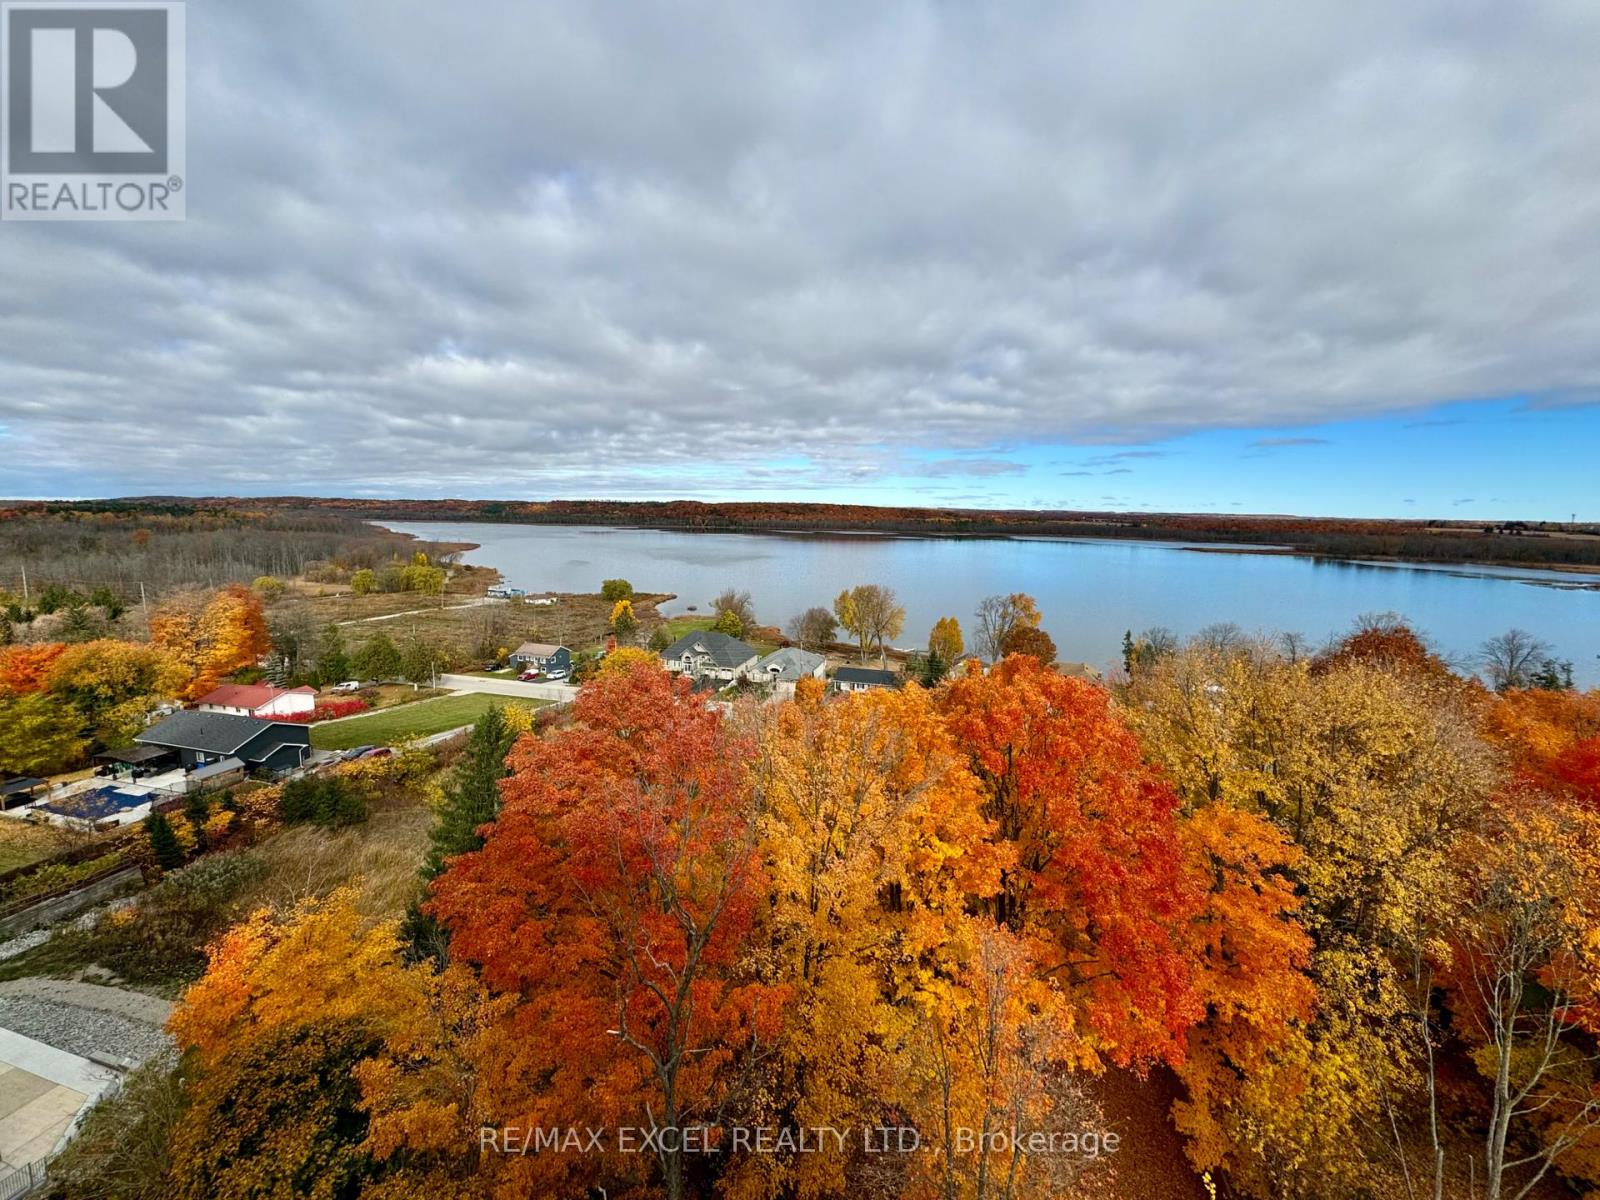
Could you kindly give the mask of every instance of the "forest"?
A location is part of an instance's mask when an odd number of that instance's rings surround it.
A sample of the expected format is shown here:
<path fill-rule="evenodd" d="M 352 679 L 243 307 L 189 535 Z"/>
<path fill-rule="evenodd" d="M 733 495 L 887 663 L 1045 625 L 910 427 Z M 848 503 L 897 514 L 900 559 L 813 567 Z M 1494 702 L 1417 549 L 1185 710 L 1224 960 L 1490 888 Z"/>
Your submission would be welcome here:
<path fill-rule="evenodd" d="M 347 568 L 377 568 L 397 558 L 408 559 L 419 548 L 433 553 L 439 549 L 371 526 L 354 514 L 273 507 L 264 509 L 173 500 L 160 502 L 57 502 L 16 505 L 0 511 L 0 591 L 22 600 L 26 591 L 34 598 L 50 586 L 86 594 L 108 588 L 124 601 L 138 601 L 141 583 L 149 598 L 180 588 L 221 586 L 267 576 L 288 578 L 314 573 L 318 564 L 336 562 Z"/>
<path fill-rule="evenodd" d="M 1022 652 L 986 671 L 964 663 L 939 684 L 832 697 L 810 680 L 783 704 L 717 706 L 639 656 L 618 656 L 564 712 L 520 733 L 486 716 L 436 789 L 430 846 L 404 908 L 376 916 L 346 887 L 257 908 L 216 939 L 170 1025 L 185 1055 L 164 1103 L 137 1116 L 161 1135 L 160 1177 L 116 1195 L 192 1197 L 715 1197 L 1120 1197 L 1119 1172 L 1150 1149 L 1111 1138 L 1099 1085 L 1116 1074 L 1166 1096 L 1194 1190 L 1162 1192 L 1271 1200 L 1550 1199 L 1600 1188 L 1600 695 L 1555 688 L 1494 691 L 1454 674 L 1403 624 L 1371 622 L 1316 657 L 1245 639 L 1201 639 L 1130 657 L 1131 673 L 1108 689 L 1062 675 Z M 99 1180 L 115 1174 L 117 1150 L 102 1143 Z"/>

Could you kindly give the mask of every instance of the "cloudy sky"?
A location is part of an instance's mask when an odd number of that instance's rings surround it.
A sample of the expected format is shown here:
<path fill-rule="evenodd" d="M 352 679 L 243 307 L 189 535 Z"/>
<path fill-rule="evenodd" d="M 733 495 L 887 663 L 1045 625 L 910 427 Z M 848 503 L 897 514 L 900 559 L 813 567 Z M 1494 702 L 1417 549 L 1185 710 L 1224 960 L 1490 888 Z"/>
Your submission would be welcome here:
<path fill-rule="evenodd" d="M 96 496 L 151 493 L 812 498 L 894 503 L 1464 516 L 1600 517 L 1600 70 L 1600 5 L 1493 0 L 1204 3 L 563 4 L 394 0 L 192 0 L 189 6 L 188 221 L 168 224 L 8 223 L 0 227 L 0 496 Z"/>

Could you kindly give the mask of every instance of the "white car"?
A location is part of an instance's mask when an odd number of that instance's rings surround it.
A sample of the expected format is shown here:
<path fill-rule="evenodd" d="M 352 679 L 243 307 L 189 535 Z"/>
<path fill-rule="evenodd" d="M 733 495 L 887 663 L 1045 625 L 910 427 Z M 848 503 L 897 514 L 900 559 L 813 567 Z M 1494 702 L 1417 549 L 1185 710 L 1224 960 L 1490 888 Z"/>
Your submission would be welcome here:
<path fill-rule="evenodd" d="M 353 693 L 361 690 L 364 685 L 360 681 L 352 680 L 348 680 L 335 685 L 331 690 L 335 693 L 344 694 Z"/>
<path fill-rule="evenodd" d="M 569 672 L 560 668 L 547 672 L 544 677 L 546 681 L 555 682 L 565 680 L 568 676 Z"/>

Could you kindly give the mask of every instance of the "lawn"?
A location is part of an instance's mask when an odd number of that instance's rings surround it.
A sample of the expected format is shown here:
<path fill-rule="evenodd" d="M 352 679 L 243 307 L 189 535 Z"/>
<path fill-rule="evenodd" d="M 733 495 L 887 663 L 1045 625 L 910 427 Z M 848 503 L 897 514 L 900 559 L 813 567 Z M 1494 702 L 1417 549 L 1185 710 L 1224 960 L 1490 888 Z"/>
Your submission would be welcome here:
<path fill-rule="evenodd" d="M 377 745 L 392 744 L 408 737 L 429 735 L 472 723 L 492 705 L 543 706 L 547 701 L 473 693 L 413 703 L 363 716 L 313 726 L 311 732 L 312 746 L 319 749 L 335 750 L 370 744 Z"/>
<path fill-rule="evenodd" d="M 0 818 L 0 872 L 8 871 L 73 848 L 89 840 L 85 835 L 75 834 L 55 826 L 36 824 L 12 817 Z"/>

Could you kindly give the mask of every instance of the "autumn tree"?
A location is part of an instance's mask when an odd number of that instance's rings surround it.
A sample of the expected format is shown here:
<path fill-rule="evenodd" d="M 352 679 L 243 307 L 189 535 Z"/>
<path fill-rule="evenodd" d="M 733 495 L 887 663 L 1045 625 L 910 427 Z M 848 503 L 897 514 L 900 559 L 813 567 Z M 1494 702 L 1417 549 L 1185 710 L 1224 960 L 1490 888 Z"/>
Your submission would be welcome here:
<path fill-rule="evenodd" d="M 1227 647 L 1215 641 L 1191 646 L 1134 676 L 1124 710 L 1192 813 L 1219 804 L 1266 819 L 1293 841 L 1300 854 L 1282 869 L 1303 899 L 1297 915 L 1313 943 L 1307 973 L 1317 988 L 1317 1006 L 1310 1022 L 1290 1021 L 1284 1040 L 1256 1058 L 1253 1071 L 1229 1083 L 1221 1067 L 1207 1078 L 1225 1085 L 1207 1117 L 1196 1109 L 1185 1116 L 1194 1131 L 1213 1118 L 1223 1124 L 1196 1147 L 1238 1139 L 1228 1167 L 1235 1186 L 1257 1196 L 1328 1196 L 1390 1186 L 1385 1110 L 1413 1106 L 1421 1084 L 1408 982 L 1418 938 L 1442 922 L 1436 906 L 1447 891 L 1463 837 L 1476 823 L 1496 780 L 1492 755 L 1476 735 L 1472 699 L 1456 680 L 1354 660 L 1317 671 L 1246 640 Z"/>
<path fill-rule="evenodd" d="M 813 606 L 792 618 L 785 627 L 786 636 L 801 648 L 815 652 L 822 652 L 832 645 L 838 635 L 839 623 L 833 613 L 820 606 Z"/>
<path fill-rule="evenodd" d="M 619 599 L 613 605 L 608 622 L 611 629 L 618 637 L 626 637 L 636 632 L 639 626 L 631 601 L 627 599 Z"/>
<path fill-rule="evenodd" d="M 951 682 L 941 701 L 945 719 L 986 791 L 985 812 L 1017 855 L 989 909 L 1000 924 L 1026 938 L 1045 973 L 1071 992 L 1085 1063 L 1107 1059 L 1118 1064 L 1180 1059 L 1186 1032 L 1201 1014 L 1185 932 L 1203 902 L 1188 874 L 1176 820 L 1178 798 L 1160 776 L 1143 763 L 1138 741 L 1111 710 L 1109 695 L 1090 684 L 1058 675 L 1028 656 L 1013 656 L 987 675 L 964 675 Z"/>
<path fill-rule="evenodd" d="M 661 667 L 659 656 L 647 649 L 636 647 L 621 647 L 606 655 L 601 661 L 597 674 L 602 675 L 626 675 L 641 667 L 658 671 Z"/>
<path fill-rule="evenodd" d="M 0 696 L 18 696 L 42 690 L 46 686 L 51 668 L 68 648 L 64 643 L 30 643 L 0 647 Z"/>
<path fill-rule="evenodd" d="M 101 747 L 125 746 L 144 726 L 150 712 L 160 704 L 176 697 L 187 680 L 187 672 L 169 653 L 154 645 L 105 639 L 71 647 L 54 661 L 48 676 L 48 689 L 78 712 L 84 731 Z"/>
<path fill-rule="evenodd" d="M 0 775 L 45 776 L 65 769 L 81 759 L 88 745 L 81 734 L 82 718 L 70 705 L 57 696 L 36 692 L 17 696 L 0 696 Z"/>
<path fill-rule="evenodd" d="M 378 584 L 376 573 L 372 569 L 363 567 L 353 572 L 350 582 L 353 593 L 357 596 L 364 596 L 376 591 Z"/>
<path fill-rule="evenodd" d="M 719 614 L 711 624 L 711 630 L 737 638 L 742 636 L 746 630 L 737 613 L 730 610 Z"/>
<path fill-rule="evenodd" d="M 748 977 L 742 945 L 764 891 L 746 772 L 750 752 L 691 691 L 688 681 L 642 667 L 628 675 L 596 678 L 574 700 L 572 725 L 515 747 L 502 810 L 479 851 L 459 857 L 435 882 L 429 910 L 449 927 L 454 957 L 477 965 L 490 988 L 522 998 L 503 1025 L 487 1061 L 497 1115 L 540 1124 L 642 1125 L 674 1128 L 713 1118 L 737 1071 L 772 1038 L 771 989 Z M 646 1164 L 639 1156 L 548 1154 L 505 1163 L 506 1186 L 546 1191 L 600 1179 L 625 1181 Z M 691 1174 L 703 1165 L 674 1141 L 655 1156 L 661 1187 L 672 1200 L 700 1191 Z"/>
<path fill-rule="evenodd" d="M 631 583 L 625 579 L 607 579 L 602 582 L 601 589 L 601 597 L 608 601 L 630 600 L 634 595 L 634 589 Z"/>
<path fill-rule="evenodd" d="M 757 623 L 751 593 L 747 590 L 728 588 L 715 597 L 711 605 L 712 612 L 720 619 L 726 614 L 731 614 L 737 620 L 740 632 L 733 636 L 739 636 L 754 629 Z"/>
<path fill-rule="evenodd" d="M 150 615 L 151 643 L 168 652 L 187 671 L 189 677 L 182 690 L 182 698 L 193 701 L 214 689 L 222 677 L 241 668 L 254 666 L 271 648 L 260 598 L 242 585 L 231 585 L 215 592 L 189 591 L 170 597 Z"/>
<path fill-rule="evenodd" d="M 961 929 L 968 897 L 993 895 L 1007 852 L 988 843 L 990 825 L 980 814 L 981 792 L 926 693 L 917 689 L 857 695 L 824 704 L 817 689 L 806 686 L 765 725 L 752 774 L 761 817 L 763 857 L 770 865 L 770 907 L 762 934 L 772 978 L 787 986 L 783 1037 L 757 1077 L 733 1096 L 734 1115 L 742 1125 L 773 1125 L 789 1119 L 806 1126 L 844 1128 L 885 1121 L 919 1094 L 909 1053 L 917 1022 L 905 999 L 955 972 L 953 935 Z M 734 1163 L 725 1185 L 731 1196 L 843 1194 L 860 1164 L 861 1147 L 822 1146 L 817 1153 L 750 1156 Z"/>
<path fill-rule="evenodd" d="M 965 650 L 959 621 L 954 617 L 944 617 L 936 621 L 930 633 L 928 641 L 928 654 L 942 661 L 947 667 L 957 662 Z"/>
<path fill-rule="evenodd" d="M 835 601 L 833 610 L 840 626 L 854 637 L 860 650 L 861 660 L 865 662 L 869 651 L 875 646 L 882 657 L 887 640 L 898 636 L 903 628 L 905 612 L 892 589 L 879 584 L 864 584 L 841 592 Z"/>
<path fill-rule="evenodd" d="M 1013 593 L 1008 595 L 993 595 L 981 600 L 975 614 L 977 635 L 975 648 L 987 661 L 997 662 L 1004 657 L 1006 640 L 1020 627 L 1038 628 L 1041 618 L 1036 602 L 1032 597 L 1022 593 Z"/>
<path fill-rule="evenodd" d="M 1046 667 L 1053 667 L 1057 656 L 1055 644 L 1048 634 L 1041 629 L 1033 626 L 1020 625 L 1010 632 L 1001 646 L 1004 655 L 1020 654 L 1032 657 Z"/>
<path fill-rule="evenodd" d="M 1485 1200 L 1523 1200 L 1571 1149 L 1600 1131 L 1600 1080 L 1592 1047 L 1600 1026 L 1600 814 L 1524 796 L 1507 797 L 1493 820 L 1460 857 L 1466 876 L 1467 900 L 1462 920 L 1450 932 L 1457 949 L 1446 973 L 1457 1001 L 1455 1014 L 1475 1047 L 1474 1060 L 1490 1084 L 1490 1102 L 1483 1156 Z M 1534 1149 L 1518 1149 L 1530 1140 Z"/>

